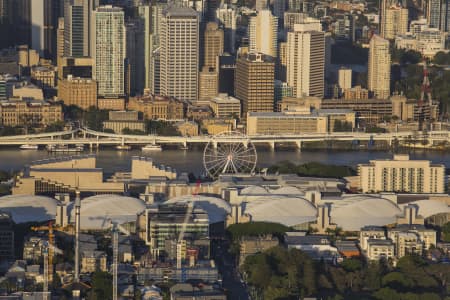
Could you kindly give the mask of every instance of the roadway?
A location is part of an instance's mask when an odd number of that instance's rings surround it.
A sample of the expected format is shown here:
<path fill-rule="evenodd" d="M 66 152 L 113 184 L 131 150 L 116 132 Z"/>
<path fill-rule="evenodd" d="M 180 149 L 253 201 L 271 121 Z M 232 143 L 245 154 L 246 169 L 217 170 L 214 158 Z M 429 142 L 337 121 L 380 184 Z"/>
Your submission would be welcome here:
<path fill-rule="evenodd" d="M 157 144 L 177 144 L 187 146 L 187 144 L 198 143 L 205 144 L 210 142 L 217 146 L 217 143 L 230 143 L 237 142 L 246 144 L 250 143 L 259 144 L 269 144 L 273 149 L 276 143 L 294 143 L 301 149 L 301 142 L 322 141 L 350 141 L 354 140 L 365 141 L 372 140 L 376 141 L 383 140 L 390 143 L 395 139 L 400 141 L 412 138 L 419 139 L 428 139 L 431 143 L 434 141 L 446 141 L 450 139 L 450 131 L 432 131 L 423 135 L 417 132 L 377 133 L 345 132 L 330 133 L 318 133 L 291 135 L 252 135 L 248 136 L 242 135 L 231 136 L 227 135 L 219 136 L 212 136 L 206 135 L 186 137 L 178 136 L 138 135 L 128 135 L 99 132 L 84 128 L 69 131 L 24 135 L 0 137 L 0 146 L 20 145 L 24 144 L 41 145 L 54 145 L 63 144 L 70 145 L 81 144 L 93 146 L 106 145 L 123 145 L 127 144 L 132 145 Z"/>

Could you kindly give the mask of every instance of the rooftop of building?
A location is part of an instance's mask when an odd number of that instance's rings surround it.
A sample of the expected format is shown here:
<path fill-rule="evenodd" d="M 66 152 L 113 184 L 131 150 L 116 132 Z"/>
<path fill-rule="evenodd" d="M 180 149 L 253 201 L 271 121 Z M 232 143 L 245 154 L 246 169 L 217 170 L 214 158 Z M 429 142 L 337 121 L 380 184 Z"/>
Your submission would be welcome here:
<path fill-rule="evenodd" d="M 193 9 L 189 7 L 183 7 L 179 6 L 171 5 L 163 11 L 163 15 L 165 15 L 167 17 L 188 17 L 192 18 L 194 17 L 198 17 L 198 13 Z"/>

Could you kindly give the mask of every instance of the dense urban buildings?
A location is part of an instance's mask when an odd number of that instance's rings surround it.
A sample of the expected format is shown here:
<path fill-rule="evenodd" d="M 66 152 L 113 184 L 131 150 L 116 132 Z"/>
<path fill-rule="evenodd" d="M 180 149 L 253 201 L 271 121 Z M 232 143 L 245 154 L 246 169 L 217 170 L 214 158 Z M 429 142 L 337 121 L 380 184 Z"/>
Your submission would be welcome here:
<path fill-rule="evenodd" d="M 450 7 L 447 0 L 401 1 L 346 1 L 258 0 L 254 1 L 184 0 L 170 1 L 128 0 L 0 0 L 0 298 L 29 299 L 215 299 L 438 299 L 447 297 L 450 268 L 450 199 L 447 176 L 449 141 L 448 100 Z"/>

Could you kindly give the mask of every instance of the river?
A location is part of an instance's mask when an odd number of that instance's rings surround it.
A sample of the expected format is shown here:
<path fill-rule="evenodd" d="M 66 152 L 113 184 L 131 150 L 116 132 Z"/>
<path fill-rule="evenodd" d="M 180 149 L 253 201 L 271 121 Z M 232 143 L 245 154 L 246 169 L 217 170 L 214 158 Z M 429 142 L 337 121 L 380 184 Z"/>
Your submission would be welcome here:
<path fill-rule="evenodd" d="M 288 160 L 297 164 L 314 161 L 327 164 L 346 165 L 354 167 L 359 163 L 365 163 L 372 159 L 391 158 L 392 152 L 359 150 L 360 151 L 334 151 L 318 150 L 310 151 L 286 150 L 288 149 L 272 151 L 265 149 L 258 149 L 257 152 L 258 157 L 257 162 L 257 166 L 262 167 L 267 167 L 279 161 Z M 161 152 L 155 152 L 145 156 L 150 156 L 156 164 L 162 164 L 170 166 L 176 169 L 180 172 L 192 172 L 197 175 L 204 173 L 203 162 L 203 147 L 198 147 L 188 150 L 168 149 Z M 95 151 L 85 151 L 84 154 L 96 154 L 97 158 L 97 167 L 103 168 L 106 175 L 110 175 L 116 171 L 125 171 L 130 170 L 130 157 L 138 155 L 144 155 L 139 149 L 123 152 L 110 148 L 106 148 Z M 0 170 L 11 171 L 21 170 L 23 166 L 35 160 L 58 156 L 65 156 L 62 154 L 50 154 L 44 150 L 20 150 L 16 148 L 0 148 Z M 425 159 L 430 160 L 435 163 L 443 163 L 450 169 L 450 153 L 435 151 L 428 151 L 417 150 L 409 152 L 412 159 Z"/>

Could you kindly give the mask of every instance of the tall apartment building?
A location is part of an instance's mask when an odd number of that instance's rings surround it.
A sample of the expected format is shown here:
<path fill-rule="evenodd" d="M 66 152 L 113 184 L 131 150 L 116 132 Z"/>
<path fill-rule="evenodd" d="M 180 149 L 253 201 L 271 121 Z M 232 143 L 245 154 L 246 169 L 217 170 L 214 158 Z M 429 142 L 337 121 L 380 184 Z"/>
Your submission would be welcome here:
<path fill-rule="evenodd" d="M 387 39 L 395 39 L 395 36 L 405 34 L 408 30 L 408 8 L 403 8 L 399 5 L 395 5 L 386 9 L 384 22 L 382 22 L 381 31 L 381 36 Z"/>
<path fill-rule="evenodd" d="M 98 95 L 107 98 L 115 98 L 125 96 L 125 71 L 126 43 L 124 17 L 124 13 L 122 9 L 108 5 L 99 7 L 92 13 L 93 23 L 92 29 L 93 31 L 92 55 L 94 60 L 93 69 L 93 78 L 98 82 Z"/>
<path fill-rule="evenodd" d="M 389 49 L 389 40 L 384 39 L 377 35 L 374 35 L 370 41 L 369 50 L 368 75 L 368 88 L 373 94 L 376 98 L 381 99 L 385 99 L 389 97 L 390 93 L 390 75 L 391 61 Z"/>
<path fill-rule="evenodd" d="M 441 164 L 431 164 L 431 162 L 426 160 L 409 160 L 409 155 L 394 155 L 393 160 L 372 160 L 367 164 L 358 164 L 358 171 L 360 188 L 363 193 L 378 192 L 396 192 L 419 193 L 445 193 L 445 166 Z"/>
<path fill-rule="evenodd" d="M 249 50 L 252 52 L 259 52 L 273 57 L 277 57 L 277 40 L 278 22 L 278 18 L 272 15 L 271 11 L 265 9 L 258 12 L 257 16 L 251 17 L 249 27 Z"/>
<path fill-rule="evenodd" d="M 160 26 L 160 42 L 161 46 L 160 55 L 160 86 L 161 94 L 167 96 L 172 96 L 184 100 L 196 101 L 198 98 L 198 78 L 199 56 L 199 15 L 195 10 L 185 7 L 168 7 L 163 13 Z"/>
<path fill-rule="evenodd" d="M 9 260 L 14 258 L 14 223 L 12 217 L 9 213 L 3 212 L 0 211 L 0 262 L 3 262 L 5 260 Z"/>
<path fill-rule="evenodd" d="M 94 7 L 94 0 L 66 0 L 64 8 L 64 56 L 71 57 L 85 57 L 90 56 L 90 48 L 91 34 L 90 30 L 91 26 L 90 23 L 91 21 L 90 14 Z"/>
<path fill-rule="evenodd" d="M 230 53 L 235 53 L 236 30 L 237 26 L 237 22 L 236 9 L 233 7 L 227 5 L 226 3 L 221 6 L 216 11 L 216 20 L 224 31 L 224 51 Z"/>
<path fill-rule="evenodd" d="M 61 79 L 59 82 L 58 91 L 58 95 L 59 99 L 63 100 L 65 105 L 75 105 L 85 110 L 92 106 L 97 108 L 97 81 L 87 78 L 74 77 L 70 75 L 65 79 Z"/>
<path fill-rule="evenodd" d="M 323 97 L 324 93 L 325 51 L 325 39 L 324 34 L 320 29 L 320 24 L 312 23 L 306 24 L 294 24 L 294 32 L 288 32 L 287 53 L 287 81 L 288 85 L 294 88 L 294 95 L 298 97 L 309 96 Z"/>
<path fill-rule="evenodd" d="M 269 112 L 273 111 L 274 105 L 274 72 L 275 66 L 274 59 L 270 56 L 260 53 L 251 53 L 253 52 L 239 56 L 236 63 L 235 86 L 235 97 L 242 101 L 242 114 L 245 118 L 248 112 Z"/>
<path fill-rule="evenodd" d="M 224 34 L 223 30 L 219 28 L 217 23 L 213 22 L 209 22 L 206 26 L 206 29 L 204 33 L 204 50 L 203 65 L 202 63 L 203 68 L 212 68 L 217 71 L 218 69 L 218 56 L 223 55 L 224 43 Z"/>

